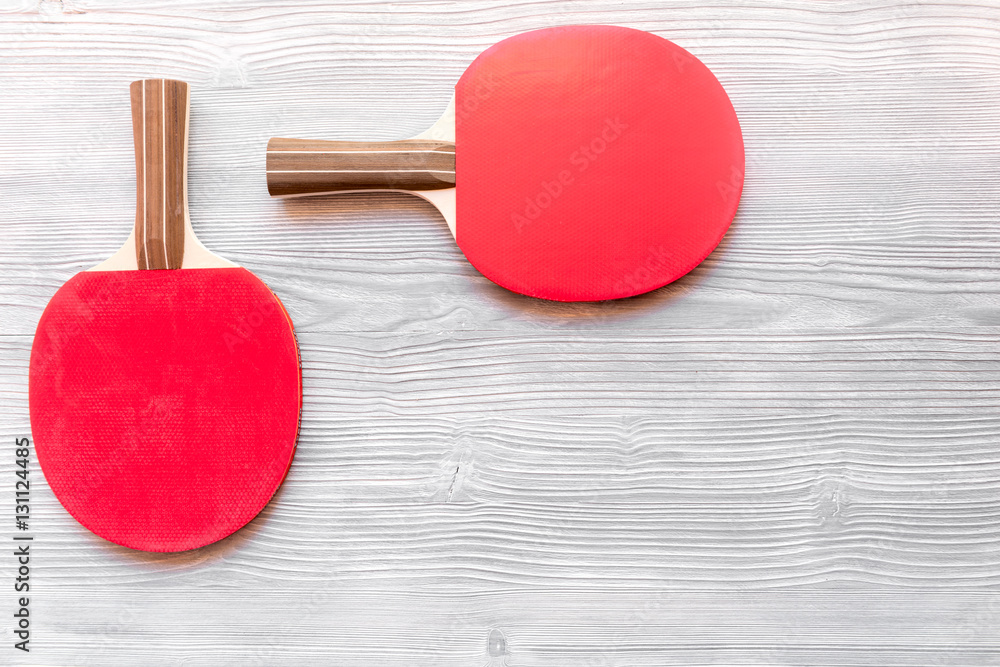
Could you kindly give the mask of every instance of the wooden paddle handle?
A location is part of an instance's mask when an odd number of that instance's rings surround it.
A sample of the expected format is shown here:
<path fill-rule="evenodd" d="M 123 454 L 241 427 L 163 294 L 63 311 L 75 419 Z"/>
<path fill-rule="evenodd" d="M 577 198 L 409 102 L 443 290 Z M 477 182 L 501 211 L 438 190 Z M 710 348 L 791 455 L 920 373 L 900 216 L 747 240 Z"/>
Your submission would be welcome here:
<path fill-rule="evenodd" d="M 387 189 L 415 191 L 437 190 L 455 187 L 455 148 L 453 143 L 433 140 L 407 140 L 384 142 L 325 141 L 277 138 L 271 138 L 267 148 L 266 173 L 269 193 L 275 197 L 330 193 L 348 191 Z"/>
<path fill-rule="evenodd" d="M 134 233 L 138 269 L 176 269 L 182 266 L 187 211 L 186 160 L 188 126 L 189 86 L 185 82 L 161 79 L 134 81 L 130 87 L 137 176 L 137 209 Z"/>

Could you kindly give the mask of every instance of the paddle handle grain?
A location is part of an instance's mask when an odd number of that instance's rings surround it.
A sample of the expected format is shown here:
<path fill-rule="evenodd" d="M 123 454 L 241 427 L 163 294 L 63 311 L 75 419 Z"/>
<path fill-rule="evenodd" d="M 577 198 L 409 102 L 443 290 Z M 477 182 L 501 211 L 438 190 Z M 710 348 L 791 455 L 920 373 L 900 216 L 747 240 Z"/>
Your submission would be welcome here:
<path fill-rule="evenodd" d="M 138 269 L 175 269 L 181 267 L 183 260 L 187 205 L 186 194 L 186 158 L 188 127 L 189 87 L 185 82 L 161 79 L 134 81 L 130 87 L 136 159 L 137 193 L 137 207 L 134 234 Z"/>
<path fill-rule="evenodd" d="M 455 146 L 450 142 L 416 139 L 385 142 L 328 141 L 272 138 L 267 147 L 266 173 L 269 193 L 276 197 L 331 193 L 348 191 L 389 189 L 412 191 L 440 190 L 455 187 Z"/>

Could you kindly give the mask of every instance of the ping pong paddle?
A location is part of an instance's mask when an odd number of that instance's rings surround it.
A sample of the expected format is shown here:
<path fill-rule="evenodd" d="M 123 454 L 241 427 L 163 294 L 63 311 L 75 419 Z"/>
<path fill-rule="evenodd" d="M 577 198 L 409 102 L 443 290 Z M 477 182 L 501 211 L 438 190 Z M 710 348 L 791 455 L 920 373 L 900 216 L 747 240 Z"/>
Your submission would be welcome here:
<path fill-rule="evenodd" d="M 384 189 L 404 190 L 423 197 L 439 208 L 465 257 L 488 279 L 515 292 L 557 301 L 591 301 L 633 296 L 661 287 L 691 271 L 717 246 L 735 216 L 744 180 L 744 148 L 738 119 L 727 94 L 710 70 L 686 50 L 649 32 L 613 26 L 568 26 L 533 31 L 504 39 L 481 54 L 462 75 L 446 113 L 431 129 L 411 140 L 379 142 L 323 141 L 275 138 L 269 141 L 266 164 L 269 193 L 279 197 Z"/>
<path fill-rule="evenodd" d="M 276 296 L 254 274 L 208 251 L 194 236 L 187 210 L 186 179 L 189 90 L 186 82 L 147 79 L 130 85 L 137 174 L 137 213 L 133 232 L 124 246 L 108 260 L 71 278 L 52 298 L 39 321 L 31 353 L 29 383 L 30 417 L 38 458 L 47 481 L 64 507 L 86 528 L 112 542 L 135 549 L 160 552 L 186 551 L 222 539 L 250 521 L 267 504 L 286 474 L 294 453 L 301 406 L 301 376 L 297 346 L 290 319 Z"/>

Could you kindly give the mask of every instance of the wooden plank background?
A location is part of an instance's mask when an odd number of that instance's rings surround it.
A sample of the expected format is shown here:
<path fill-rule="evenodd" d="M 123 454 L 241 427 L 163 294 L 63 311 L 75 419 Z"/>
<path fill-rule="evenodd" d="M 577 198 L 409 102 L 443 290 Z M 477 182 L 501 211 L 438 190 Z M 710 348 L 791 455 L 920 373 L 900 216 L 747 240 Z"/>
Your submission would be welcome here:
<path fill-rule="evenodd" d="M 398 2 L 305 0 L 256 5 L 242 0 L 0 0 L 0 442 L 0 484 L 9 500 L 0 539 L 13 537 L 13 441 L 28 435 L 27 364 L 32 332 L 47 300 L 68 277 L 106 258 L 123 242 L 133 221 L 134 175 L 127 84 L 136 78 L 173 77 L 192 83 L 190 198 L 195 229 L 206 246 L 259 274 L 285 302 L 299 330 L 306 392 L 299 451 L 285 485 L 261 516 L 231 539 L 184 555 L 141 554 L 111 545 L 85 531 L 64 512 L 34 468 L 31 654 L 12 649 L 13 557 L 0 557 L 1 665 L 506 665 L 1000 665 L 1000 227 L 1000 8 L 995 2 L 484 0 Z M 463 68 L 488 45 L 520 31 L 573 23 L 611 23 L 652 31 L 689 49 L 713 69 L 730 94 L 743 125 L 748 157 L 746 189 L 737 219 L 720 248 L 695 272 L 657 293 L 618 302 L 567 305 L 531 300 L 493 286 L 465 262 L 440 217 L 421 199 L 372 193 L 282 202 L 267 198 L 263 147 L 271 135 L 337 139 L 393 139 L 414 135 L 437 118 Z"/>

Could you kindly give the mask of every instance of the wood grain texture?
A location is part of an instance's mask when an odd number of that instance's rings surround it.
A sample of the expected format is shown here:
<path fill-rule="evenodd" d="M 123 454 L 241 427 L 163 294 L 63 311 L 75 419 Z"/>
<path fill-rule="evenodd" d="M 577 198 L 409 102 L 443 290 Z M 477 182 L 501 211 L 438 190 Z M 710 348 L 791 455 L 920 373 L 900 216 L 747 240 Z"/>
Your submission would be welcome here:
<path fill-rule="evenodd" d="M 362 190 L 387 189 L 410 191 L 436 190 L 455 187 L 455 144 L 450 142 L 411 139 L 386 142 L 331 141 L 272 138 L 267 143 L 266 172 L 268 192 L 275 197 Z"/>
<path fill-rule="evenodd" d="M 1000 178 L 1000 8 L 989 2 L 676 2 L 660 0 L 326 2 L 16 0 L 0 3 L 0 438 L 28 436 L 27 363 L 33 329 L 48 299 L 67 278 L 111 255 L 125 241 L 134 203 L 132 149 L 123 91 L 131 80 L 160 75 L 192 84 L 190 195 L 194 228 L 207 246 L 259 274 L 286 304 L 300 334 L 306 396 L 299 449 L 287 481 L 261 516 L 229 540 L 188 554 L 140 555 L 96 539 L 65 513 L 34 468 L 33 652 L 24 656 L 0 646 L 0 664 L 143 665 L 929 665 L 1000 665 L 1000 432 L 997 339 L 1000 334 Z M 489 283 L 465 262 L 437 212 L 415 196 L 373 193 L 275 202 L 266 193 L 264 146 L 272 135 L 389 141 L 415 135 L 438 119 L 461 72 L 486 46 L 520 31 L 571 23 L 611 23 L 652 31 L 692 51 L 716 73 L 734 102 L 747 144 L 747 179 L 738 217 L 720 247 L 691 275 L 648 296 L 599 304 L 553 304 L 517 296 Z M 0 479 L 13 480 L 13 456 L 0 457 Z M 0 558 L 0 575 L 9 581 L 12 563 Z"/>
<path fill-rule="evenodd" d="M 189 85 L 181 81 L 149 79 L 132 82 L 130 92 L 136 160 L 136 187 L 137 197 L 135 231 L 136 258 L 139 270 L 160 269 L 178 269 L 183 265 L 185 228 L 187 211 L 186 188 L 186 158 L 188 123 Z"/>

